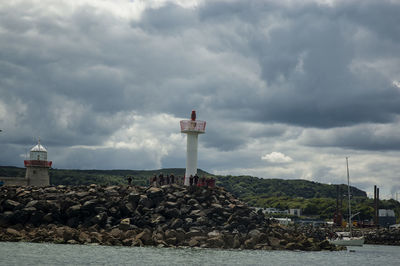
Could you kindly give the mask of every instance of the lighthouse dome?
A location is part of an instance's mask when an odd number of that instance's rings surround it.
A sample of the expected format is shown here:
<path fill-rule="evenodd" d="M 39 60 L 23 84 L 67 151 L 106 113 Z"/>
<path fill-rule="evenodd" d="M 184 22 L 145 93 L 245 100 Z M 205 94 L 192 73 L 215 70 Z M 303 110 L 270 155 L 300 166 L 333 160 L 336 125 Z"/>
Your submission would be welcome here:
<path fill-rule="evenodd" d="M 40 141 L 37 142 L 39 143 L 32 148 L 31 147 L 30 154 L 30 160 L 40 160 L 47 161 L 47 151 L 45 147 L 40 144 Z"/>
<path fill-rule="evenodd" d="M 47 152 L 46 148 L 39 143 L 39 144 L 36 145 L 29 151 L 33 152 L 33 151 L 37 152 L 38 151 Z"/>

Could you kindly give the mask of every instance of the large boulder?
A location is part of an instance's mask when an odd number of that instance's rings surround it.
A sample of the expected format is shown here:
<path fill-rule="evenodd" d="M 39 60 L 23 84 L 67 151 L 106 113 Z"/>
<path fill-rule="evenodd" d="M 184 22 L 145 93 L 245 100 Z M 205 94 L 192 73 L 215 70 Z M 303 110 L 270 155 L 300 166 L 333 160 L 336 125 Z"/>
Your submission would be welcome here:
<path fill-rule="evenodd" d="M 6 200 L 2 203 L 3 211 L 12 211 L 17 209 L 23 206 L 22 204 L 16 201 L 9 199 Z"/>
<path fill-rule="evenodd" d="M 154 187 L 150 187 L 146 192 L 147 195 L 150 199 L 162 197 L 163 195 L 163 190 L 160 188 Z"/>

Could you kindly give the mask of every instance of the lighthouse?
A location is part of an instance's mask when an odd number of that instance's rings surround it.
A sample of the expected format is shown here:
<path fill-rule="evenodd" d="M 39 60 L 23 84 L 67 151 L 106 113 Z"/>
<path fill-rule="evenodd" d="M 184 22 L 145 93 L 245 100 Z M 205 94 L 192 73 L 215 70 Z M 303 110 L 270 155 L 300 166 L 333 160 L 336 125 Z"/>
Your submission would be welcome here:
<path fill-rule="evenodd" d="M 198 135 L 205 133 L 206 121 L 196 120 L 196 111 L 192 110 L 191 116 L 191 120 L 184 120 L 180 121 L 181 133 L 187 134 L 187 140 L 186 163 L 186 169 L 185 176 L 184 185 L 189 186 L 189 177 L 197 174 L 197 167 L 198 139 Z"/>
<path fill-rule="evenodd" d="M 47 186 L 50 184 L 49 179 L 49 169 L 52 165 L 52 161 L 47 161 L 47 151 L 44 146 L 40 145 L 40 138 L 38 144 L 33 147 L 30 151 L 29 161 L 25 159 L 24 164 L 26 168 L 26 173 L 25 177 L 27 181 L 27 186 Z"/>

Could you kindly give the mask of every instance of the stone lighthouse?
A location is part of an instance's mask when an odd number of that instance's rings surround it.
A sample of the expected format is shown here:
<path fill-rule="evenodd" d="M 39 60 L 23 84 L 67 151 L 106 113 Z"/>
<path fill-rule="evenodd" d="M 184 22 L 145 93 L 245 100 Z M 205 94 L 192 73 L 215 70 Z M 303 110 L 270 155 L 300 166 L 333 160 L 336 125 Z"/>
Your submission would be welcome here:
<path fill-rule="evenodd" d="M 185 174 L 184 185 L 189 186 L 189 177 L 197 174 L 197 163 L 198 135 L 205 133 L 206 122 L 204 121 L 196 120 L 196 111 L 192 110 L 191 116 L 191 120 L 184 120 L 180 121 L 181 133 L 187 134 L 187 142 L 186 165 L 186 170 Z"/>
<path fill-rule="evenodd" d="M 25 177 L 27 181 L 27 186 L 47 186 L 50 184 L 49 179 L 49 169 L 52 165 L 52 161 L 47 161 L 47 151 L 44 146 L 40 145 L 40 138 L 38 144 L 33 147 L 30 151 L 30 156 L 29 160 L 25 160 L 24 162 L 26 169 L 26 173 Z"/>

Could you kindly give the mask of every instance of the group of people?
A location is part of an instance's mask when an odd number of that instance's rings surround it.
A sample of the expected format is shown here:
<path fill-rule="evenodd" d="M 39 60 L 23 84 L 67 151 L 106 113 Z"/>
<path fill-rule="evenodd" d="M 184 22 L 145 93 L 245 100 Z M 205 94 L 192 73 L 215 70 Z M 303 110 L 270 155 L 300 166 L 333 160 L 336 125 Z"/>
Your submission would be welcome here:
<path fill-rule="evenodd" d="M 169 175 L 167 174 L 165 178 L 161 172 L 160 174 L 157 178 L 157 174 L 156 176 L 155 174 L 151 181 L 151 184 L 154 186 L 160 186 L 172 184 L 179 183 L 178 180 L 175 180 L 175 176 L 173 174 Z"/>
<path fill-rule="evenodd" d="M 205 178 L 204 175 L 201 179 L 196 173 L 195 176 L 191 175 L 190 174 L 189 181 L 189 185 L 191 186 L 195 186 L 214 187 L 215 185 L 215 179 L 213 178 Z"/>
<path fill-rule="evenodd" d="M 155 175 L 151 178 L 150 182 L 151 186 L 159 187 L 160 186 L 173 184 L 184 185 L 184 177 L 176 177 L 172 174 L 164 176 L 163 173 L 158 174 L 160 175 Z M 204 175 L 201 179 L 197 174 L 195 175 L 190 175 L 189 180 L 189 185 L 191 186 L 195 186 L 214 187 L 215 185 L 215 179 L 211 178 L 205 178 Z"/>

